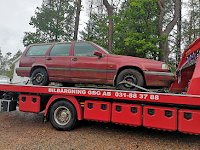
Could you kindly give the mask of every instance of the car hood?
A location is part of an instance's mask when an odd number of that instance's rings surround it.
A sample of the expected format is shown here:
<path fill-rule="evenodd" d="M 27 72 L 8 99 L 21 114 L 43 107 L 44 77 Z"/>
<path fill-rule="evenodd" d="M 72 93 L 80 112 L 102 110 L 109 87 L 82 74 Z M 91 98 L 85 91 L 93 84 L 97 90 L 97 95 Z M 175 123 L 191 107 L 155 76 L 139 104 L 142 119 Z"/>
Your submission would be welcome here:
<path fill-rule="evenodd" d="M 166 64 L 164 62 L 153 60 L 143 58 L 127 56 L 119 55 L 109 55 L 109 56 L 108 60 L 109 59 L 115 60 L 119 66 L 117 67 L 120 68 L 120 66 L 126 66 L 130 65 L 131 66 L 135 66 L 140 68 L 145 71 L 145 70 L 152 71 L 168 71 L 166 70 L 161 69 L 162 64 Z"/>
<path fill-rule="evenodd" d="M 114 58 L 118 59 L 122 59 L 123 61 L 123 59 L 127 61 L 128 60 L 134 61 L 133 60 L 135 61 L 144 62 L 154 63 L 159 64 L 157 63 L 164 64 L 164 62 L 154 60 L 142 58 L 129 56 L 119 55 L 110 55 L 108 56 Z"/>

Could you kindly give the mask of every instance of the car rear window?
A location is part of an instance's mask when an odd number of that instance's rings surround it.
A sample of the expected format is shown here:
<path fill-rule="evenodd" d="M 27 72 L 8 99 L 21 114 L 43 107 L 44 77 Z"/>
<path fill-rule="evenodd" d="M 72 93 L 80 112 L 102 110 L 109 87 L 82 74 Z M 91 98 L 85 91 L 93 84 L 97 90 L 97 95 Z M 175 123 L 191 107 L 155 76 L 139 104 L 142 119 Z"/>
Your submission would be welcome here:
<path fill-rule="evenodd" d="M 94 55 L 94 51 L 97 50 L 95 51 L 100 51 L 92 45 L 88 43 L 75 43 L 74 50 L 74 56 L 78 56 L 93 57 L 98 57 Z"/>
<path fill-rule="evenodd" d="M 53 56 L 69 56 L 70 48 L 71 44 L 55 44 L 51 50 L 50 54 L 48 55 Z"/>
<path fill-rule="evenodd" d="M 31 46 L 26 54 L 26 56 L 45 56 L 46 52 L 47 52 L 51 45 L 39 45 L 35 46 Z"/>

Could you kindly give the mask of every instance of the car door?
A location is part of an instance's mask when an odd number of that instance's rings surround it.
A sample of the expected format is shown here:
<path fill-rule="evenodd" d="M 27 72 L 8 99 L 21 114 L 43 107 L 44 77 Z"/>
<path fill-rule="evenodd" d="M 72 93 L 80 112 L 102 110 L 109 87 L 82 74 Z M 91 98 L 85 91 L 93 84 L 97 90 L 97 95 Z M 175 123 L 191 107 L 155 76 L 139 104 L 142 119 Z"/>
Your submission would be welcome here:
<path fill-rule="evenodd" d="M 46 59 L 45 63 L 48 69 L 48 72 L 49 78 L 69 78 L 70 76 L 70 60 L 69 55 L 71 44 L 72 43 L 58 43 L 60 44 L 55 44 L 51 50 L 46 58 Z"/>
<path fill-rule="evenodd" d="M 96 47 L 89 43 L 74 43 L 74 55 L 71 60 L 71 70 L 70 68 L 71 74 L 71 78 L 88 79 L 88 80 L 93 79 L 106 79 L 107 63 L 107 55 L 103 55 L 103 57 L 99 57 L 94 55 L 94 50 L 99 51 Z"/>

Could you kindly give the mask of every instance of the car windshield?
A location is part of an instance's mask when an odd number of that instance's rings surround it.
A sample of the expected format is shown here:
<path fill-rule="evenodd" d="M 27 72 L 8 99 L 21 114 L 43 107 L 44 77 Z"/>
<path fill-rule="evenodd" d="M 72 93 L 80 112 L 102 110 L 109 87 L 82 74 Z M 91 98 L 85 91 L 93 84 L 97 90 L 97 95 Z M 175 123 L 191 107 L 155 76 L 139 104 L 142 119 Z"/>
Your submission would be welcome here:
<path fill-rule="evenodd" d="M 99 45 L 95 43 L 94 44 L 99 47 L 105 52 L 108 54 L 114 54 L 114 53 L 106 49 Z"/>

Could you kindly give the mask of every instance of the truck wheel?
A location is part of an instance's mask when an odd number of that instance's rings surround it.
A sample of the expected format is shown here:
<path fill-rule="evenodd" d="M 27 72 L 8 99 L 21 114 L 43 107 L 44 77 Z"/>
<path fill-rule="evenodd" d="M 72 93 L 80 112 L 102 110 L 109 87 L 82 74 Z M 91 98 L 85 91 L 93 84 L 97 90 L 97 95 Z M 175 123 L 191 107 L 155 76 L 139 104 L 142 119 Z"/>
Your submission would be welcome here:
<path fill-rule="evenodd" d="M 124 80 L 135 84 L 142 87 L 144 86 L 144 81 L 143 77 L 140 72 L 134 69 L 126 69 L 122 71 L 121 71 L 118 76 L 117 79 L 116 84 L 117 82 L 116 87 L 117 88 L 123 90 L 139 90 L 139 89 L 135 87 L 128 84 L 121 84 L 119 85 L 117 84 Z"/>
<path fill-rule="evenodd" d="M 43 68 L 38 68 L 34 70 L 31 77 L 32 83 L 34 85 L 40 85 L 45 86 L 49 84 L 49 81 L 47 71 Z"/>
<path fill-rule="evenodd" d="M 75 125 L 77 120 L 77 115 L 75 107 L 69 102 L 65 101 L 66 100 L 62 100 L 53 104 L 53 105 L 50 110 L 50 121 L 53 127 L 57 129 L 58 130 L 68 131 L 74 128 Z"/>

